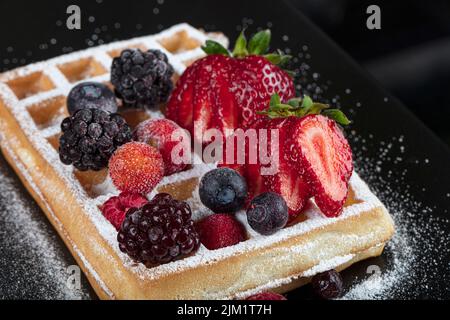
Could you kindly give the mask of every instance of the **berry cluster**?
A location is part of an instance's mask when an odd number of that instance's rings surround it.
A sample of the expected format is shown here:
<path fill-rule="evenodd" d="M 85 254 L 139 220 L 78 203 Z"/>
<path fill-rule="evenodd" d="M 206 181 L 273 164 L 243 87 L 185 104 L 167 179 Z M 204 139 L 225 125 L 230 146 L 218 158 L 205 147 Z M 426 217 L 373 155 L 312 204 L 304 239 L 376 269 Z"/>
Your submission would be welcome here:
<path fill-rule="evenodd" d="M 198 234 L 194 228 L 194 224 L 191 218 L 191 209 L 187 203 L 175 200 L 169 194 L 158 194 L 147 204 L 138 209 L 134 207 L 128 211 L 117 237 L 121 251 L 128 254 L 134 260 L 148 266 L 165 263 L 185 257 L 198 249 L 200 243 Z"/>
<path fill-rule="evenodd" d="M 92 170 L 98 171 L 107 166 L 110 157 L 119 146 L 131 140 L 131 129 L 120 115 L 116 114 L 110 114 L 99 109 L 82 109 L 75 112 L 74 115 L 67 118 L 62 122 L 61 127 L 63 133 L 60 139 L 60 143 L 59 152 L 61 161 L 68 166 L 72 164 L 81 171 Z"/>
<path fill-rule="evenodd" d="M 111 72 L 111 82 L 115 87 L 117 96 L 124 101 L 127 106 L 141 108 L 151 108 L 167 101 L 173 89 L 172 78 L 174 72 L 173 68 L 169 63 L 166 55 L 159 50 L 149 50 L 144 52 L 139 49 L 127 49 L 122 52 L 121 55 L 113 60 Z"/>

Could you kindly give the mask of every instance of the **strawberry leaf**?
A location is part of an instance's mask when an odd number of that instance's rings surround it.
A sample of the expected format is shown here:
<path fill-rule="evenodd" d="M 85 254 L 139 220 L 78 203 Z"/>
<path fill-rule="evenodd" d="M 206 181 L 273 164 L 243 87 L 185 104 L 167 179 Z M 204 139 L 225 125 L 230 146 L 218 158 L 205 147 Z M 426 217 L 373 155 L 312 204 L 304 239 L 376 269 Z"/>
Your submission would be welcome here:
<path fill-rule="evenodd" d="M 327 109 L 331 107 L 330 106 L 326 104 L 317 103 L 313 103 L 308 109 L 306 113 L 308 115 L 313 114 L 311 115 L 316 115 L 321 114 L 322 111 Z"/>
<path fill-rule="evenodd" d="M 279 95 L 276 93 L 272 95 L 270 101 L 270 107 L 277 107 L 275 106 L 281 103 L 281 99 Z"/>
<path fill-rule="evenodd" d="M 234 49 L 232 55 L 235 57 L 244 57 L 248 55 L 247 44 L 247 40 L 244 33 L 245 33 L 245 30 L 243 30 L 240 34 L 236 41 Z"/>
<path fill-rule="evenodd" d="M 269 108 L 265 111 L 256 112 L 258 114 L 267 116 L 270 118 L 283 118 L 293 116 L 302 118 L 307 115 L 317 115 L 321 114 L 333 120 L 342 125 L 347 125 L 351 123 L 350 121 L 340 109 L 329 109 L 330 105 L 319 103 L 315 103 L 309 96 L 305 96 L 302 98 L 295 98 L 291 99 L 286 103 L 282 103 L 280 96 L 277 93 L 271 96 Z"/>
<path fill-rule="evenodd" d="M 211 55 L 216 54 L 220 54 L 228 56 L 230 56 L 230 54 L 228 50 L 219 43 L 215 41 L 211 40 L 206 40 L 205 44 L 206 45 L 202 46 L 202 49 L 206 54 Z"/>
<path fill-rule="evenodd" d="M 314 103 L 312 99 L 308 96 L 304 96 L 304 98 L 303 98 L 301 106 L 306 109 L 309 110 L 313 107 Z"/>
<path fill-rule="evenodd" d="M 340 124 L 346 126 L 344 125 L 349 125 L 351 122 L 341 110 L 337 109 L 330 109 L 323 111 L 322 115 L 326 116 Z"/>
<path fill-rule="evenodd" d="M 266 54 L 263 56 L 273 64 L 278 66 L 281 67 L 285 66 L 292 58 L 292 57 L 293 56 L 284 54 L 281 50 L 277 50 L 277 52 L 269 53 L 270 54 Z"/>
<path fill-rule="evenodd" d="M 261 55 L 265 54 L 268 50 L 271 39 L 271 34 L 270 30 L 265 30 L 257 33 L 253 36 L 249 42 L 248 46 L 248 50 L 249 54 L 260 55 Z"/>

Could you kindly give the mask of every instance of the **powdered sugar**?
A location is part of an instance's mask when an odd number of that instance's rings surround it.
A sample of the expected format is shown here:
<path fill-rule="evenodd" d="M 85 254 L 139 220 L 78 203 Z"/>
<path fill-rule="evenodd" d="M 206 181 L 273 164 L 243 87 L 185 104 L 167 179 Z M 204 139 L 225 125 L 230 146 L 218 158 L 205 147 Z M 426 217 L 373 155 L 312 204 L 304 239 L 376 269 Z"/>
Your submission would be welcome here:
<path fill-rule="evenodd" d="M 7 174 L 5 161 L 0 160 L 0 219 L 2 227 L 0 234 L 2 251 L 0 259 L 0 265 L 3 272 L 0 275 L 0 298 L 47 299 L 89 299 L 89 292 L 85 291 L 85 285 L 79 289 L 73 289 L 68 286 L 69 278 L 68 268 L 76 262 L 67 256 L 64 260 L 60 259 L 65 256 L 63 245 L 59 240 L 52 227 L 44 220 L 40 211 L 28 198 L 21 189 L 20 182 Z M 3 279 L 6 275 L 9 279 Z"/>
<path fill-rule="evenodd" d="M 75 196 L 77 200 L 77 204 L 82 206 L 100 234 L 128 268 L 138 276 L 144 279 L 154 279 L 170 273 L 181 272 L 200 265 L 208 265 L 238 254 L 273 245 L 294 236 L 299 235 L 335 222 L 343 220 L 383 205 L 370 191 L 366 184 L 354 173 L 350 183 L 357 199 L 363 201 L 346 208 L 339 218 L 330 219 L 323 217 L 313 202 L 305 214 L 309 217 L 305 222 L 299 223 L 285 229 L 270 237 L 266 237 L 250 233 L 251 229 L 246 222 L 243 212 L 238 213 L 238 218 L 244 223 L 252 238 L 235 246 L 209 252 L 204 246 L 195 256 L 153 268 L 147 268 L 142 265 L 137 265 L 126 255 L 120 252 L 116 238 L 117 234 L 114 228 L 103 216 L 97 206 L 117 191 L 108 179 L 94 190 L 100 195 L 97 199 L 92 199 L 86 192 L 75 176 L 72 168 L 62 165 L 59 160 L 57 152 L 46 139 L 57 132 L 57 126 L 40 131 L 27 111 L 28 107 L 49 98 L 67 94 L 74 84 L 60 79 L 63 75 L 59 67 L 62 64 L 90 57 L 108 69 L 112 59 L 105 53 L 112 50 L 121 49 L 138 44 L 144 44 L 148 47 L 164 50 L 167 54 L 171 63 L 180 74 L 184 69 L 184 61 L 200 56 L 198 49 L 174 55 L 169 53 L 159 44 L 158 40 L 181 30 L 187 30 L 190 36 L 197 36 L 203 40 L 205 36 L 188 25 L 183 24 L 174 27 L 156 36 L 152 36 L 116 43 L 87 50 L 80 53 L 76 53 L 29 66 L 0 76 L 0 97 L 20 124 L 21 128 L 33 146 L 52 167 Z M 52 80 L 56 88 L 18 100 L 9 86 L 3 83 L 15 78 L 26 76 L 34 72 L 42 72 Z M 21 149 L 17 153 L 17 163 L 25 165 L 20 171 L 27 179 L 31 187 L 39 194 L 39 189 L 34 183 L 27 170 L 32 170 L 34 175 L 39 178 L 39 182 L 48 192 L 54 189 L 52 182 L 43 173 L 36 169 L 36 165 L 27 150 Z M 216 166 L 209 164 L 201 164 L 194 165 L 192 170 L 164 178 L 161 184 L 167 184 L 194 177 L 199 177 Z M 83 253 L 72 244 L 75 251 L 87 270 L 103 289 L 106 294 L 113 295 L 96 272 L 85 258 Z M 196 189 L 192 197 L 188 202 L 201 213 L 207 214 L 199 200 Z M 109 75 L 105 74 L 91 78 L 103 81 L 107 81 Z M 342 240 L 358 242 L 362 239 L 354 238 L 350 235 Z M 2 141 L 4 147 L 16 141 Z M 64 226 L 58 225 L 59 232 L 64 232 Z M 99 246 L 92 245 L 94 250 L 101 250 Z M 4 125 L 0 119 L 0 131 Z M 59 193 L 55 189 L 53 193 L 57 197 Z M 52 220 L 58 222 L 57 218 L 53 216 Z M 41 197 L 41 201 L 45 201 L 45 197 Z M 373 237 L 369 232 L 368 238 Z M 163 116 L 159 113 L 155 116 Z"/>

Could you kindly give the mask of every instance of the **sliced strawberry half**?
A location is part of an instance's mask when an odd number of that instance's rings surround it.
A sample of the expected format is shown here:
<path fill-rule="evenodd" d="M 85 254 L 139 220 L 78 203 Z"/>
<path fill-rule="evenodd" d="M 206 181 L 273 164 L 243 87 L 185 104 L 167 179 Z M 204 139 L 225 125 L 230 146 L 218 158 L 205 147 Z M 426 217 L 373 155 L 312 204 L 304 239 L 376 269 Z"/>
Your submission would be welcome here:
<path fill-rule="evenodd" d="M 305 170 L 305 175 L 317 205 L 326 216 L 331 217 L 335 217 L 340 215 L 348 195 L 348 182 L 353 170 L 352 153 L 349 145 L 342 132 L 334 121 L 322 115 L 310 115 L 303 118 L 296 118 L 291 136 L 290 142 L 286 146 L 286 152 L 289 152 L 291 159 L 298 170 Z"/>
<path fill-rule="evenodd" d="M 295 118 L 281 118 L 259 122 L 265 124 L 267 130 L 273 129 L 278 130 L 278 141 L 272 141 L 270 131 L 266 132 L 269 138 L 268 150 L 278 152 L 278 168 L 277 172 L 271 175 L 266 175 L 262 176 L 265 190 L 274 192 L 280 194 L 286 202 L 289 210 L 289 217 L 291 221 L 300 214 L 304 208 L 307 201 L 310 197 L 310 188 L 297 168 L 295 168 L 287 158 L 284 152 L 284 143 L 290 137 L 292 125 L 296 120 Z"/>

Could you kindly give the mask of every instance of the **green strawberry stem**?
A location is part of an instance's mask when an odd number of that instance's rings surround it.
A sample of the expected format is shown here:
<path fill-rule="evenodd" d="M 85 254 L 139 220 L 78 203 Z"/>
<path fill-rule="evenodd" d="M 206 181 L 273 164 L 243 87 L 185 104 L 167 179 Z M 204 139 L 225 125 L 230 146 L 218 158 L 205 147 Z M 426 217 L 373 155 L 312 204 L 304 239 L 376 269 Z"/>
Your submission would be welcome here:
<path fill-rule="evenodd" d="M 240 34 L 236 41 L 232 52 L 229 51 L 218 42 L 211 40 L 207 40 L 202 48 L 205 53 L 209 55 L 220 54 L 237 58 L 242 58 L 251 55 L 261 55 L 275 65 L 282 67 L 286 65 L 293 57 L 285 54 L 280 50 L 268 54 L 271 38 L 271 34 L 270 30 L 264 30 L 257 33 L 248 41 L 245 35 L 245 29 Z"/>
<path fill-rule="evenodd" d="M 315 103 L 309 96 L 305 96 L 302 98 L 293 98 L 286 103 L 282 103 L 279 94 L 274 94 L 271 98 L 269 107 L 267 110 L 258 112 L 258 114 L 267 116 L 270 118 L 283 118 L 291 116 L 300 117 L 304 117 L 308 115 L 317 115 L 321 114 L 335 121 L 341 125 L 349 125 L 351 122 L 341 110 L 337 109 L 330 109 L 329 104 Z"/>

